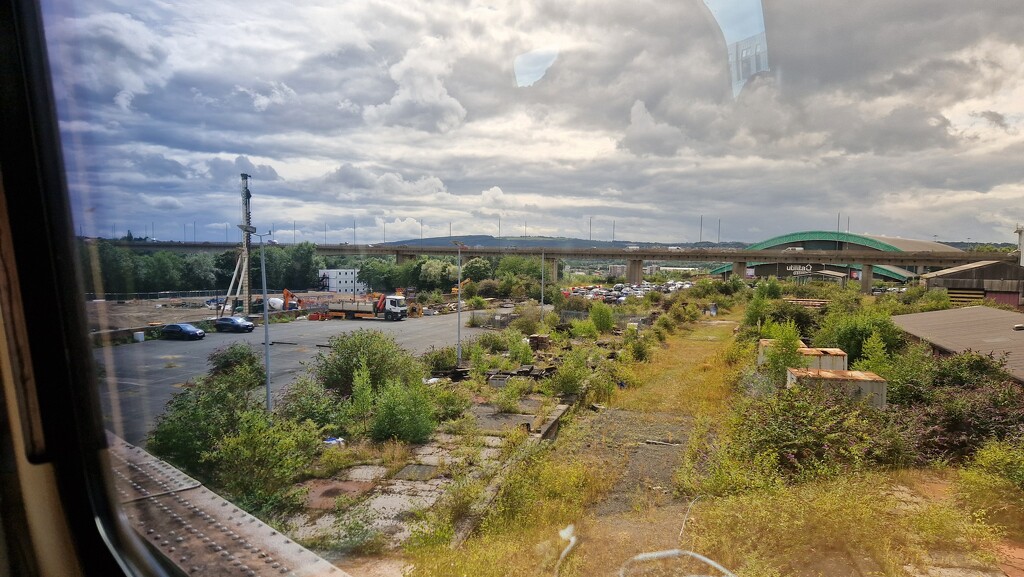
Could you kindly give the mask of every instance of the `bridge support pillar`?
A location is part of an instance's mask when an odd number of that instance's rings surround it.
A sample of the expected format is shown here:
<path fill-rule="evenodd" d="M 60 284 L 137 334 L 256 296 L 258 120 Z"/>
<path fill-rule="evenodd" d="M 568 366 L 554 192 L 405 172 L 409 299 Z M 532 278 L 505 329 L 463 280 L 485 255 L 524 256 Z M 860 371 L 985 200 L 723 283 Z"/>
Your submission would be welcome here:
<path fill-rule="evenodd" d="M 865 263 L 861 265 L 861 293 L 870 294 L 873 281 L 873 265 Z"/>
<path fill-rule="evenodd" d="M 732 265 L 731 276 L 737 276 L 741 279 L 745 279 L 746 269 L 746 262 L 733 262 Z"/>
<path fill-rule="evenodd" d="M 406 263 L 412 261 L 416 260 L 417 256 L 413 254 L 401 253 L 396 252 L 395 257 L 396 255 L 396 265 L 401 265 Z"/>
<path fill-rule="evenodd" d="M 640 284 L 643 280 L 643 260 L 639 259 L 630 259 L 627 263 L 626 277 L 628 284 Z"/>

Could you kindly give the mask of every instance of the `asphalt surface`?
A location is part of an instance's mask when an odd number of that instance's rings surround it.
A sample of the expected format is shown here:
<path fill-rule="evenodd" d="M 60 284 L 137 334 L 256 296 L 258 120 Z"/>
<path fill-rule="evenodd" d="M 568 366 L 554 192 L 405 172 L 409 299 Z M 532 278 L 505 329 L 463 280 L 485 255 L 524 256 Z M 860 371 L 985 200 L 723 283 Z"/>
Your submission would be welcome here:
<path fill-rule="evenodd" d="M 181 390 L 184 384 L 206 374 L 208 370 L 207 359 L 213 351 L 236 342 L 248 342 L 262 354 L 264 345 L 264 328 L 258 325 L 253 333 L 208 333 L 204 339 L 197 341 L 179 341 L 157 340 L 96 349 L 94 354 L 100 370 L 100 393 L 106 428 L 129 443 L 144 447 L 148 433 L 174 393 Z M 457 314 L 447 314 L 389 322 L 380 319 L 309 321 L 269 324 L 271 390 L 275 397 L 291 382 L 306 373 L 306 368 L 319 352 L 324 351 L 331 336 L 361 329 L 375 329 L 394 335 L 396 342 L 414 355 L 420 355 L 431 348 L 455 345 L 457 340 Z M 461 335 L 464 340 L 484 330 L 462 326 Z M 469 317 L 463 313 L 463 324 Z"/>

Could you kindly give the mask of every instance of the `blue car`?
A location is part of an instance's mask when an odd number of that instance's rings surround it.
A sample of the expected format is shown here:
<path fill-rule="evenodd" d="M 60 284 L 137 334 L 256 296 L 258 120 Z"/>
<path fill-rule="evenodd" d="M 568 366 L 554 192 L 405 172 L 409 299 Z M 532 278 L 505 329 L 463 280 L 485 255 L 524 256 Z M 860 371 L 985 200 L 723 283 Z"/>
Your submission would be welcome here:
<path fill-rule="evenodd" d="M 205 336 L 205 332 L 191 324 L 187 323 L 166 324 L 161 330 L 161 338 L 168 339 L 193 340 L 202 340 Z"/>
<path fill-rule="evenodd" d="M 241 317 L 220 317 L 215 322 L 215 329 L 219 332 L 253 332 L 255 324 Z"/>

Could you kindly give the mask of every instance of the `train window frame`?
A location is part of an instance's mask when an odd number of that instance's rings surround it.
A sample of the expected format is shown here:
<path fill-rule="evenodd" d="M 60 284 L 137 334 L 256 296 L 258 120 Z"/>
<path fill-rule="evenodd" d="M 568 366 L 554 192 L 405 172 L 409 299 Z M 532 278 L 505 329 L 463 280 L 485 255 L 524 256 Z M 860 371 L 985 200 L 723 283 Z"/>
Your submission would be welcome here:
<path fill-rule="evenodd" d="M 171 575 L 171 568 L 160 555 L 154 555 L 128 525 L 112 495 L 108 475 L 107 442 L 103 426 L 81 290 L 82 273 L 73 243 L 74 236 L 40 6 L 30 0 L 0 1 L 0 127 L 0 263 L 0 365 L 4 394 L 0 402 L 0 458 L 3 462 L 0 519 L 4 548 L 0 550 L 1 570 L 18 575 Z"/>

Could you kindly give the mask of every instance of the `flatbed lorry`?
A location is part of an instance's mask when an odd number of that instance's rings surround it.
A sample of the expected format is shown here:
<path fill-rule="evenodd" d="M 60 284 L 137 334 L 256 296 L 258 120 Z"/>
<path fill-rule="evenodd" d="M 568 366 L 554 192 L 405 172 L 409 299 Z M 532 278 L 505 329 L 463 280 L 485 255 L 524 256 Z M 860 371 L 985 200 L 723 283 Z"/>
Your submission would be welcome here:
<path fill-rule="evenodd" d="M 376 299 L 335 301 L 328 304 L 327 316 L 331 318 L 343 318 L 347 319 L 366 318 L 381 318 L 391 321 L 402 320 L 408 316 L 408 310 L 405 297 L 400 295 L 387 295 L 381 294 Z"/>

